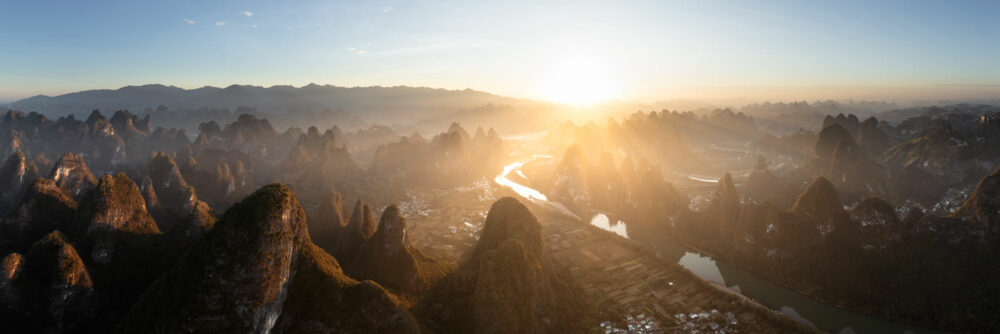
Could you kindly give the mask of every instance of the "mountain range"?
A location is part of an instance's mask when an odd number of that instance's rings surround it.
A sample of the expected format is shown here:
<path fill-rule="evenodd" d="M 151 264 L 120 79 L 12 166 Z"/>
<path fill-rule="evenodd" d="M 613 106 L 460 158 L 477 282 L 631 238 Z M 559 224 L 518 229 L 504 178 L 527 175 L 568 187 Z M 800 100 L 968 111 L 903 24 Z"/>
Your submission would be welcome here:
<path fill-rule="evenodd" d="M 233 85 L 223 88 L 208 86 L 195 89 L 186 89 L 156 84 L 109 89 L 88 90 L 55 96 L 39 95 L 12 102 L 7 106 L 13 110 L 36 111 L 53 117 L 83 112 L 95 109 L 140 111 L 163 106 L 172 109 L 235 109 L 239 107 L 252 108 L 264 114 L 282 115 L 292 111 L 307 111 L 340 110 L 360 117 L 368 122 L 390 124 L 398 123 L 419 124 L 438 119 L 467 120 L 471 117 L 486 117 L 514 112 L 553 110 L 559 106 L 550 103 L 506 97 L 469 89 L 455 90 L 400 86 L 344 87 L 310 84 L 302 87 L 284 86 L 265 87 L 246 85 Z M 495 123 L 483 121 L 482 124 Z"/>

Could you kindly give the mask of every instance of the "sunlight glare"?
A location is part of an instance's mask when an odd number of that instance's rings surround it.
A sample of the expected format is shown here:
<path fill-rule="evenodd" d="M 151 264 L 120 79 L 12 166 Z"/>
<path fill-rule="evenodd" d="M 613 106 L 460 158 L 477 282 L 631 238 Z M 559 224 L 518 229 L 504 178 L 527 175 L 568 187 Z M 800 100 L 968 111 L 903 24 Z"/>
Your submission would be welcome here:
<path fill-rule="evenodd" d="M 620 88 L 610 75 L 611 71 L 606 64 L 593 59 L 579 58 L 572 58 L 560 61 L 552 65 L 551 72 L 546 74 L 541 83 L 541 96 L 548 101 L 582 106 L 607 101 L 617 97 L 620 93 Z"/>

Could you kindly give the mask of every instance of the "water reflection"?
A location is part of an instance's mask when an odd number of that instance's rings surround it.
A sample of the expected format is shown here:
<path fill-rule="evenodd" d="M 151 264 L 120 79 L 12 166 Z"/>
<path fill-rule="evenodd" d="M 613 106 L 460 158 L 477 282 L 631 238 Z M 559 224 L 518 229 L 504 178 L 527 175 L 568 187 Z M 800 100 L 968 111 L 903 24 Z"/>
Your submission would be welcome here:
<path fill-rule="evenodd" d="M 726 283 L 722 274 L 716 265 L 714 260 L 708 257 L 702 256 L 698 254 L 690 252 L 686 252 L 677 263 L 703 279 L 723 285 L 727 284 Z"/>
<path fill-rule="evenodd" d="M 591 224 L 635 241 L 653 250 L 658 256 L 678 264 L 705 280 L 719 284 L 751 298 L 766 306 L 805 324 L 833 333 L 941 333 L 939 331 L 904 325 L 853 312 L 827 305 L 801 294 L 758 277 L 736 266 L 693 251 L 675 240 L 664 235 L 622 222 L 612 225 L 607 215 L 602 213 L 594 216 L 590 219 Z M 517 183 L 507 178 L 510 173 L 519 170 L 524 164 L 537 159 L 551 158 L 551 156 L 536 155 L 527 160 L 507 165 L 495 181 L 499 184 L 510 188 L 520 195 L 533 201 L 541 202 L 569 216 L 579 218 L 559 202 L 550 201 L 541 193 L 534 189 Z"/>
<path fill-rule="evenodd" d="M 543 203 L 565 215 L 577 219 L 582 219 L 570 210 L 564 205 L 556 201 L 548 201 L 547 197 L 538 190 L 520 184 L 508 178 L 511 172 L 515 172 L 523 178 L 526 178 L 521 169 L 527 163 L 540 159 L 552 159 L 551 155 L 534 155 L 529 159 L 513 163 L 506 165 L 501 173 L 493 180 L 498 184 L 509 188 L 519 195 L 534 202 L 535 201 Z"/>
<path fill-rule="evenodd" d="M 673 239 L 657 233 L 627 225 L 633 240 L 656 251 L 659 256 L 677 263 L 703 279 L 720 284 L 751 298 L 798 321 L 832 333 L 941 333 L 939 331 L 904 325 L 827 305 L 787 288 L 772 283 L 736 266 L 693 251 Z"/>
<path fill-rule="evenodd" d="M 519 172 L 523 165 L 538 159 L 549 159 L 553 157 L 546 155 L 534 155 L 532 158 L 522 161 L 509 164 L 505 166 L 501 174 L 497 176 L 494 180 L 498 185 L 509 187 L 519 195 L 532 200 L 547 201 L 547 197 L 540 192 L 534 189 L 517 183 L 509 179 L 508 175 L 515 170 Z"/>
<path fill-rule="evenodd" d="M 590 224 L 600 228 L 617 234 L 623 237 L 628 238 L 628 234 L 626 225 L 620 219 L 613 225 L 612 225 L 608 216 L 602 213 L 599 213 L 590 219 Z"/>

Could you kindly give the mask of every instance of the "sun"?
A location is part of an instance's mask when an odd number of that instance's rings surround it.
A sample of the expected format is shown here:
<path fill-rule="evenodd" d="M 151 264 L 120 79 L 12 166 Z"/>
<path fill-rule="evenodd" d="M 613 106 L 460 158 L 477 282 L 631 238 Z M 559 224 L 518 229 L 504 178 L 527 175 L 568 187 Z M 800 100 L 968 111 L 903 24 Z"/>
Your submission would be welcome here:
<path fill-rule="evenodd" d="M 607 101 L 617 97 L 620 93 L 620 88 L 610 68 L 607 64 L 594 59 L 580 58 L 570 58 L 556 61 L 549 67 L 542 77 L 540 87 L 540 94 L 543 99 L 553 102 L 582 106 Z"/>

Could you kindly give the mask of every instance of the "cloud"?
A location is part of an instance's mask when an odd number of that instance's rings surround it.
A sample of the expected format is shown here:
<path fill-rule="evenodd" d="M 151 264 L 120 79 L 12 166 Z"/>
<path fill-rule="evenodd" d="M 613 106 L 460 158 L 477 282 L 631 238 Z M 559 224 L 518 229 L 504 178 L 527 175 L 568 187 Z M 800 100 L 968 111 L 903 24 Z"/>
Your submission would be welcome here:
<path fill-rule="evenodd" d="M 239 13 L 248 17 L 251 17 L 255 14 L 249 11 L 246 11 Z"/>
<path fill-rule="evenodd" d="M 215 24 L 215 26 L 223 26 L 228 22 L 221 21 L 217 21 Z"/>
<path fill-rule="evenodd" d="M 286 26 L 285 29 L 286 31 L 290 31 L 296 28 L 293 26 Z"/>
<path fill-rule="evenodd" d="M 393 10 L 393 7 L 389 6 L 383 9 L 383 12 L 387 13 L 392 10 Z"/>
<path fill-rule="evenodd" d="M 254 24 L 252 24 L 251 27 L 254 28 L 258 28 L 258 25 Z"/>
<path fill-rule="evenodd" d="M 195 24 L 196 22 L 196 21 L 189 19 L 186 18 L 182 19 L 185 23 L 190 24 Z"/>
<path fill-rule="evenodd" d="M 359 55 L 362 55 L 367 53 L 367 51 L 358 49 L 353 47 L 349 47 L 345 49 L 347 50 L 345 51 Z"/>

